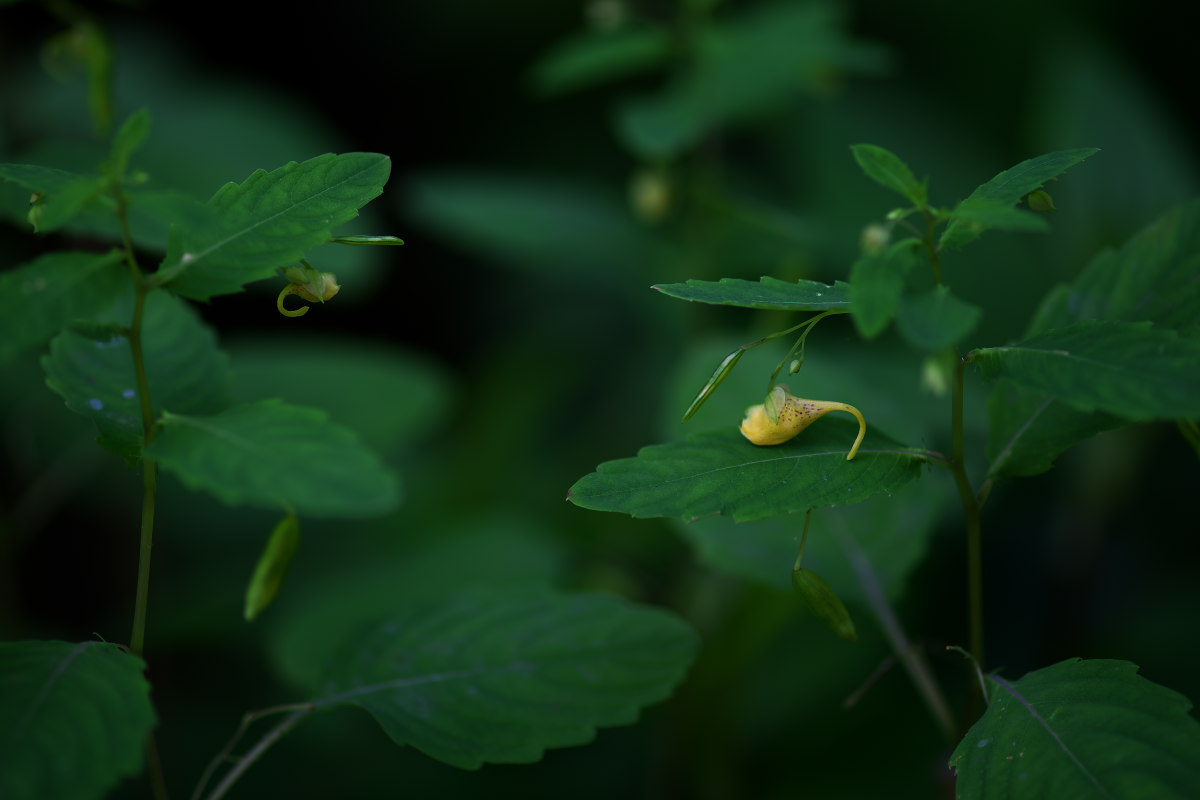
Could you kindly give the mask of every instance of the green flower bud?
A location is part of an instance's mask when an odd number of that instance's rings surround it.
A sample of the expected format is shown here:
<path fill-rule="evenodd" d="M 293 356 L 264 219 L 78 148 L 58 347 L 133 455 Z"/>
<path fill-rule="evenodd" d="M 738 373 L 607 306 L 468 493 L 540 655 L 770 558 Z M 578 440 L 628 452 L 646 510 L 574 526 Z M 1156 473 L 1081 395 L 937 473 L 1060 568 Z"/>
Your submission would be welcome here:
<path fill-rule="evenodd" d="M 1055 211 L 1056 209 L 1051 195 L 1042 189 L 1039 189 L 1032 192 L 1027 196 L 1026 201 L 1029 208 L 1034 211 L 1045 212 Z"/>

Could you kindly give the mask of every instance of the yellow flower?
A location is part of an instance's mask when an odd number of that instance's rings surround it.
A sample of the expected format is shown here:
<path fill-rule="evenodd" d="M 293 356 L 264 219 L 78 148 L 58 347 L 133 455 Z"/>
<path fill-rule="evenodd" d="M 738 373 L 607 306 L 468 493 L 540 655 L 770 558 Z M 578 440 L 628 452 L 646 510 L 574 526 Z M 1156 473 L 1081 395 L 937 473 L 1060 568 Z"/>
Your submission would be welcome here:
<path fill-rule="evenodd" d="M 816 420 L 830 411 L 837 410 L 847 411 L 857 418 L 860 426 L 858 435 L 847 456 L 847 460 L 852 460 L 856 455 L 865 435 L 866 429 L 865 419 L 859 410 L 845 403 L 804 399 L 793 396 L 787 386 L 777 385 L 768 396 L 764 404 L 749 407 L 740 428 L 743 435 L 754 444 L 765 446 L 782 444 L 792 439 Z"/>

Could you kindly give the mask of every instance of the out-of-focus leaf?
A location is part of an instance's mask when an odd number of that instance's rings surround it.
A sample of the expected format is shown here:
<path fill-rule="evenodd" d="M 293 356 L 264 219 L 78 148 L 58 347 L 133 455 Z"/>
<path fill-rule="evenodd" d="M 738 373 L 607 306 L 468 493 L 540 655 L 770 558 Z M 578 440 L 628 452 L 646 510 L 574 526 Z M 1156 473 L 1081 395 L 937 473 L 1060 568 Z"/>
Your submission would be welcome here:
<path fill-rule="evenodd" d="M 128 167 L 129 160 L 132 156 L 145 142 L 150 132 L 151 118 L 147 109 L 143 108 L 130 116 L 117 132 L 106 167 L 110 174 L 119 179 L 123 177 Z"/>
<path fill-rule="evenodd" d="M 356 432 L 361 440 L 383 453 L 393 452 L 439 432 L 448 415 L 450 396 L 449 378 L 430 361 L 397 348 L 384 347 L 379 341 L 292 333 L 242 340 L 231 343 L 235 397 L 244 403 L 278 397 L 290 403 L 320 408 Z"/>
<path fill-rule="evenodd" d="M 974 190 L 971 195 L 960 203 L 959 207 L 982 209 L 986 209 L 998 204 L 1012 206 L 1028 193 L 1040 188 L 1048 181 L 1097 152 L 1097 148 L 1080 148 L 1049 153 L 1024 161 L 1011 168 L 1000 173 Z M 960 247 L 974 240 L 991 225 L 968 215 L 952 220 L 945 229 L 939 241 L 939 248 L 946 250 Z"/>
<path fill-rule="evenodd" d="M 645 447 L 635 457 L 605 463 L 573 485 L 567 499 L 584 508 L 627 513 L 636 517 L 667 516 L 696 520 L 714 514 L 730 515 L 737 521 L 747 521 L 820 507 L 856 504 L 874 495 L 894 492 L 917 475 L 925 457 L 870 429 L 854 461 L 845 460 L 858 429 L 857 423 L 831 416 L 820 420 L 798 437 L 782 445 L 761 448 L 748 442 L 732 424 L 727 430 L 693 434 L 684 441 Z"/>
<path fill-rule="evenodd" d="M 636 224 L 619 194 L 610 196 L 594 188 L 555 179 L 464 173 L 426 176 L 411 184 L 407 203 L 411 214 L 455 245 L 469 248 L 483 257 L 522 268 L 546 268 L 573 273 L 585 271 L 601 275 L 628 274 L 648 260 L 654 241 L 645 228 Z"/>
<path fill-rule="evenodd" d="M 1173 331 L 1154 329 L 1150 323 L 1083 322 L 1036 335 L 1014 346 L 973 350 L 969 357 L 987 376 L 1009 378 L 1017 384 L 1049 394 L 1082 411 L 1100 410 L 1128 420 L 1195 418 L 1200 415 L 1200 341 L 1180 337 Z"/>
<path fill-rule="evenodd" d="M 983 198 L 970 198 L 959 203 L 949 214 L 950 223 L 965 224 L 973 233 L 978 234 L 988 229 L 1029 232 L 1044 232 L 1049 230 L 1049 225 L 1045 218 L 1029 211 L 998 200 Z"/>
<path fill-rule="evenodd" d="M 957 343 L 974 329 L 982 313 L 980 309 L 954 296 L 946 285 L 942 284 L 927 292 L 903 297 L 897 320 L 898 327 L 903 337 L 916 348 L 928 352 L 938 352 Z"/>
<path fill-rule="evenodd" d="M 971 728 L 951 757 L 950 766 L 957 772 L 957 796 L 964 799 L 1015 800 L 1032 797 L 1113 798 L 1179 798 L 1193 795 L 1200 784 L 1200 725 L 1188 712 L 1192 704 L 1182 695 L 1138 676 L 1138 666 L 1127 661 L 1071 659 L 1030 673 L 1013 682 L 996 675 L 989 676 L 991 700 L 983 717 Z"/>
<path fill-rule="evenodd" d="M 918 241 L 913 238 L 894 243 L 880 252 L 865 254 L 851 266 L 849 293 L 855 326 L 863 337 L 872 338 L 881 333 L 899 310 L 907 274 L 916 261 Z"/>
<path fill-rule="evenodd" d="M 321 563 L 319 571 L 304 578 L 304 591 L 281 596 L 269 621 L 268 651 L 279 674 L 294 686 L 310 691 L 319 690 L 321 677 L 333 657 L 358 630 L 397 609 L 426 605 L 451 595 L 464 587 L 510 589 L 552 586 L 564 572 L 563 557 L 549 537 L 540 533 L 529 521 L 491 518 L 445 528 L 421 548 L 408 547 L 379 556 L 342 563 Z"/>
<path fill-rule="evenodd" d="M 5 337 L 0 340 L 0 363 L 8 361 L 21 352 L 42 344 L 72 322 L 95 321 L 110 321 L 117 301 L 128 292 L 130 278 L 118 251 L 105 254 L 63 251 L 44 255 L 33 261 L 0 274 L 0 317 L 5 323 Z"/>
<path fill-rule="evenodd" d="M 642 72 L 663 63 L 670 52 L 671 38 L 669 31 L 657 27 L 641 26 L 627 26 L 614 30 L 591 30 L 561 43 L 543 57 L 535 67 L 531 77 L 535 89 L 545 95 L 560 95 Z"/>
<path fill-rule="evenodd" d="M 22 641 L 0 643 L 0 796 L 8 800 L 99 800 L 121 780 L 142 771 L 146 740 L 156 720 L 149 696 L 149 685 L 143 675 L 145 662 L 112 644 L 101 642 Z"/>
<path fill-rule="evenodd" d="M 36 213 L 32 219 L 34 230 L 40 233 L 56 230 L 79 214 L 87 206 L 98 198 L 104 186 L 104 182 L 100 177 L 89 175 L 79 175 L 53 168 L 27 164 L 0 164 L 0 176 L 30 190 L 35 195 L 30 204 L 36 207 Z"/>
<path fill-rule="evenodd" d="M 897 156 L 884 148 L 869 144 L 856 144 L 851 148 L 856 161 L 866 174 L 882 186 L 897 192 L 908 199 L 917 207 L 923 209 L 927 207 L 927 183 L 918 181 L 908 166 Z"/>
<path fill-rule="evenodd" d="M 297 261 L 309 250 L 330 240 L 334 228 L 356 217 L 359 208 L 381 193 L 390 171 L 390 158 L 376 153 L 325 154 L 301 163 L 292 162 L 271 172 L 259 170 L 242 183 L 228 183 L 207 203 L 217 214 L 215 226 L 180 232 L 179 241 L 171 246 L 158 274 L 179 295 L 205 301 L 213 296 L 241 291 L 245 283 L 273 276 L 278 267 Z"/>
<path fill-rule="evenodd" d="M 254 619 L 271 604 L 281 589 L 289 567 L 299 545 L 300 533 L 299 521 L 293 514 L 287 514 L 276 526 L 272 532 L 256 566 L 247 588 L 244 606 L 244 617 L 248 622 Z"/>
<path fill-rule="evenodd" d="M 396 743 L 411 745 L 434 758 L 465 769 L 476 769 L 484 763 L 529 763 L 539 760 L 546 749 L 584 744 L 593 739 L 597 728 L 633 723 L 642 707 L 665 699 L 683 677 L 695 654 L 696 636 L 680 619 L 664 611 L 631 605 L 612 596 L 564 595 L 541 590 L 467 591 L 430 606 L 402 608 L 349 643 L 329 670 L 316 704 L 319 709 L 349 704 L 367 709 Z"/>
<path fill-rule="evenodd" d="M 728 278 L 723 278 L 718 281 L 689 280 L 684 283 L 654 285 L 652 288 L 669 296 L 687 301 L 771 310 L 802 311 L 850 310 L 849 285 L 838 280 L 833 286 L 813 281 L 785 281 L 763 275 L 759 282 Z"/>
<path fill-rule="evenodd" d="M 213 416 L 188 416 L 166 412 L 161 431 L 149 451 L 163 467 L 176 474 L 190 489 L 207 491 L 231 506 L 246 504 L 267 509 L 291 508 L 298 514 L 319 517 L 354 518 L 376 516 L 395 509 L 399 501 L 399 484 L 374 453 L 363 446 L 349 429 L 331 421 L 323 411 L 270 400 L 234 407 Z"/>
<path fill-rule="evenodd" d="M 66 329 L 51 342 L 50 353 L 41 360 L 50 387 L 64 398 L 68 408 L 93 420 L 98 427 L 100 443 L 132 465 L 142 457 L 143 425 L 131 348 L 126 337 L 110 326 L 94 329 Z M 230 375 L 227 357 L 218 349 L 214 333 L 184 301 L 160 291 L 148 296 L 142 334 L 145 362 L 156 415 L 165 409 L 180 413 L 209 414 L 225 409 L 230 400 Z"/>

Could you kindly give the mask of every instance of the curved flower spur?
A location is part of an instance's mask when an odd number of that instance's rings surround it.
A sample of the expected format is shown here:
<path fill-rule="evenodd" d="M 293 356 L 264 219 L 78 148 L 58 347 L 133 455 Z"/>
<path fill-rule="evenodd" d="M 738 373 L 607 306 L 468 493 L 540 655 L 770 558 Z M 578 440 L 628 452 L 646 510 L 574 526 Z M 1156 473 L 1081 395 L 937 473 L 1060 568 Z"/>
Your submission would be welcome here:
<path fill-rule="evenodd" d="M 768 395 L 765 402 L 747 409 L 746 416 L 740 427 L 741 432 L 748 440 L 757 445 L 766 446 L 782 444 L 792 439 L 815 421 L 830 411 L 841 410 L 853 414 L 859 422 L 859 432 L 845 460 L 854 459 L 865 436 L 866 424 L 862 413 L 856 408 L 846 403 L 805 399 L 794 396 L 786 385 L 775 385 Z"/>

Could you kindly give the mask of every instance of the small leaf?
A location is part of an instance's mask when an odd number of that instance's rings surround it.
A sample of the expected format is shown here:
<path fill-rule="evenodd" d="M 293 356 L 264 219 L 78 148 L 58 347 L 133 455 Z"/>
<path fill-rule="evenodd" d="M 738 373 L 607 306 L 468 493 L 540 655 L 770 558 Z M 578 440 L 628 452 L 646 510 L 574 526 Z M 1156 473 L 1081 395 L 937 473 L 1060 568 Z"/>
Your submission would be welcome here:
<path fill-rule="evenodd" d="M 218 214 L 215 226 L 182 231 L 159 271 L 158 279 L 182 296 L 200 300 L 241 291 L 244 284 L 273 276 L 278 267 L 301 260 L 307 251 L 330 240 L 334 228 L 356 217 L 359 208 L 379 195 L 391 169 L 388 157 L 372 153 L 325 154 L 301 163 L 292 162 L 271 172 L 257 171 L 241 184 L 230 183 L 221 188 L 207 204 Z"/>
<path fill-rule="evenodd" d="M 238 406 L 213 416 L 189 416 L 167 413 L 162 421 L 162 429 L 149 451 L 161 464 L 194 490 L 206 490 L 230 506 L 246 504 L 265 509 L 293 508 L 299 514 L 318 517 L 355 518 L 375 516 L 393 510 L 399 502 L 399 484 L 374 453 L 364 447 L 350 430 L 333 422 L 319 410 L 269 400 Z"/>
<path fill-rule="evenodd" d="M 952 755 L 950 766 L 957 772 L 957 796 L 964 799 L 1015 800 L 1032 797 L 1109 798 L 1171 798 L 1192 796 L 1200 782 L 1200 724 L 1188 714 L 1191 704 L 1184 696 L 1139 677 L 1137 665 L 1125 661 L 1072 659 L 1029 673 L 1012 683 L 997 675 L 989 676 L 991 700 L 983 717 L 972 727 Z"/>
<path fill-rule="evenodd" d="M 130 116 L 120 128 L 114 140 L 113 146 L 106 167 L 107 173 L 118 179 L 124 176 L 128 167 L 129 160 L 132 156 L 144 143 L 149 134 L 151 121 L 150 115 L 147 109 L 143 108 Z"/>
<path fill-rule="evenodd" d="M 908 199 L 921 210 L 928 205 L 926 184 L 917 180 L 908 166 L 898 157 L 884 148 L 869 144 L 858 144 L 851 147 L 855 160 L 867 175 L 881 185 L 897 192 Z"/>
<path fill-rule="evenodd" d="M 696 649 L 696 635 L 674 615 L 600 595 L 564 595 L 542 590 L 466 592 L 429 606 L 403 608 L 354 639 L 329 671 L 316 707 L 356 704 L 372 714 L 395 743 L 415 747 L 431 757 L 468 770 L 486 763 L 529 763 L 539 760 L 546 749 L 584 744 L 594 739 L 596 728 L 634 723 L 642 707 L 665 699 L 683 677 Z"/>
<path fill-rule="evenodd" d="M 545 96 L 559 95 L 622 78 L 650 69 L 665 61 L 670 52 L 672 42 L 670 33 L 666 30 L 654 27 L 633 27 L 627 26 L 613 31 L 590 31 L 561 43 L 539 61 L 531 76 L 535 89 Z"/>
<path fill-rule="evenodd" d="M 906 277 L 916 259 L 918 240 L 907 239 L 894 243 L 882 252 L 864 255 L 852 265 L 850 273 L 850 297 L 854 323 L 860 334 L 865 338 L 872 338 L 881 333 L 899 310 Z"/>
<path fill-rule="evenodd" d="M 1025 232 L 1044 232 L 1049 230 L 1049 225 L 1045 218 L 1038 216 L 1031 212 L 1000 201 L 981 198 L 969 198 L 959 203 L 950 213 L 948 218 L 952 221 L 962 221 L 973 232 L 977 234 L 989 229 Z"/>
<path fill-rule="evenodd" d="M 64 251 L 49 254 L 0 274 L 0 318 L 6 322 L 6 334 L 0 341 L 0 364 L 23 351 L 41 345 L 71 323 L 89 321 L 111 321 L 117 301 L 128 293 L 130 278 L 118 250 L 103 254 Z"/>
<path fill-rule="evenodd" d="M 257 563 L 251 579 L 247 587 L 244 606 L 244 619 L 251 621 L 270 605 L 280 591 L 288 570 L 299 544 L 300 528 L 298 519 L 292 514 L 287 514 L 275 527 Z"/>
<path fill-rule="evenodd" d="M 636 457 L 607 462 L 572 486 L 567 499 L 584 508 L 627 513 L 635 517 L 671 516 L 691 520 L 724 513 L 742 522 L 819 507 L 855 504 L 877 494 L 894 492 L 917 475 L 924 457 L 871 430 L 853 462 L 845 459 L 858 431 L 858 423 L 833 416 L 824 418 L 789 443 L 762 448 L 747 442 L 733 424 L 724 430 L 690 435 L 685 441 L 644 447 Z"/>
<path fill-rule="evenodd" d="M 988 205 L 998 204 L 1006 206 L 1013 206 L 1029 193 L 1040 188 L 1047 181 L 1059 175 L 1097 152 L 1097 148 L 1080 148 L 1049 153 L 1025 161 L 1001 173 L 977 188 L 960 205 L 969 208 L 976 201 L 986 201 Z M 944 231 L 939 242 L 939 249 L 947 250 L 961 247 L 979 236 L 986 224 L 960 217 L 951 221 Z"/>
<path fill-rule="evenodd" d="M 906 296 L 902 301 L 897 321 L 902 336 L 915 347 L 926 352 L 937 352 L 956 344 L 974 329 L 982 314 L 981 309 L 955 297 L 946 285 L 940 285 L 929 291 L 918 295 Z"/>
<path fill-rule="evenodd" d="M 136 775 L 142 770 L 147 737 L 155 723 L 155 714 L 149 698 L 149 685 L 143 676 L 144 662 L 112 644 L 100 642 L 21 641 L 0 643 L 0 796 L 8 800 L 100 800 L 124 778 Z"/>
<path fill-rule="evenodd" d="M 792 584 L 796 593 L 816 616 L 828 625 L 833 632 L 841 638 L 852 642 L 857 640 L 856 629 L 847 609 L 830 585 L 817 573 L 810 569 L 799 567 L 792 571 Z"/>
<path fill-rule="evenodd" d="M 113 326 L 86 329 L 78 327 L 61 332 L 51 343 L 49 354 L 41 359 L 49 387 L 64 398 L 69 409 L 88 417 L 97 425 L 100 443 L 133 466 L 142 458 L 143 423 L 130 344 L 121 331 Z M 214 333 L 185 302 L 164 292 L 154 292 L 147 298 L 142 339 L 150 390 L 156 416 L 163 409 L 200 414 L 215 413 L 229 405 L 231 381 L 228 358 L 217 347 Z"/>
<path fill-rule="evenodd" d="M 682 420 L 686 422 L 691 419 L 712 393 L 728 376 L 746 351 L 745 347 L 739 347 L 724 358 L 713 373 L 684 413 Z"/>
<path fill-rule="evenodd" d="M 688 301 L 768 310 L 803 311 L 850 310 L 849 285 L 839 281 L 832 286 L 808 280 L 784 281 L 764 275 L 758 282 L 727 278 L 716 281 L 689 280 L 685 283 L 661 284 L 651 287 L 669 296 Z"/>
<path fill-rule="evenodd" d="M 0 164 L 0 178 L 4 178 L 28 189 L 35 194 L 35 212 L 31 217 L 35 232 L 44 233 L 60 228 L 98 198 L 104 188 L 104 181 L 96 176 L 75 174 L 53 168 L 21 164 Z"/>
<path fill-rule="evenodd" d="M 1042 333 L 1013 346 L 973 350 L 969 357 L 987 376 L 1008 378 L 1019 385 L 1042 391 L 1082 411 L 1100 410 L 1128 420 L 1174 419 L 1200 417 L 1200 341 L 1182 338 L 1172 331 L 1153 329 L 1149 323 L 1085 322 Z"/>

